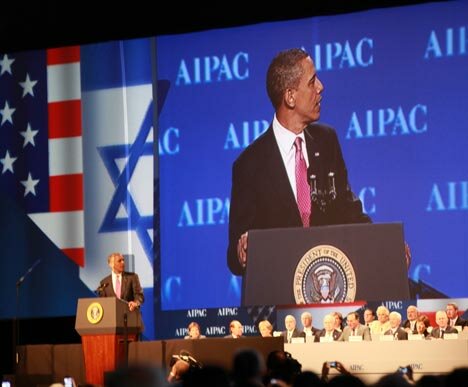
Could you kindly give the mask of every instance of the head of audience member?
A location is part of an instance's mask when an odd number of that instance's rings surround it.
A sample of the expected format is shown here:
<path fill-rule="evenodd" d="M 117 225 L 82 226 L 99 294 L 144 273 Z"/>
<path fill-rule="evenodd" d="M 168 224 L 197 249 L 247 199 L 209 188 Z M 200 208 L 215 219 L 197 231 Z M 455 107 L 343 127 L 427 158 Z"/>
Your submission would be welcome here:
<path fill-rule="evenodd" d="M 355 376 L 351 374 L 342 374 L 336 376 L 329 380 L 329 381 L 326 386 L 339 387 L 364 387 L 366 386 L 364 382 L 356 376 Z"/>
<path fill-rule="evenodd" d="M 301 372 L 302 366 L 297 360 L 293 358 L 289 352 L 281 351 L 282 350 L 277 350 L 270 353 L 267 358 L 267 365 L 266 386 L 273 379 L 277 379 L 289 385 L 292 385 L 295 379 Z"/>
<path fill-rule="evenodd" d="M 271 323 L 267 320 L 264 320 L 259 322 L 259 331 L 262 337 L 272 337 L 273 335 L 273 327 Z"/>
<path fill-rule="evenodd" d="M 389 315 L 390 313 L 388 309 L 384 306 L 379 306 L 376 311 L 377 317 L 379 322 L 382 324 L 386 323 L 389 319 Z"/>
<path fill-rule="evenodd" d="M 468 367 L 463 367 L 461 368 L 457 368 L 447 375 L 446 374 L 445 383 L 445 387 L 455 387 L 468 386 Z"/>
<path fill-rule="evenodd" d="M 200 325 L 196 322 L 191 322 L 188 326 L 188 336 L 192 339 L 199 339 L 201 336 L 201 332 Z"/>
<path fill-rule="evenodd" d="M 285 318 L 285 326 L 287 331 L 293 331 L 296 327 L 296 320 L 294 316 L 292 315 L 287 315 Z"/>
<path fill-rule="evenodd" d="M 237 338 L 242 337 L 243 333 L 243 328 L 242 324 L 238 321 L 237 320 L 233 320 L 230 324 L 230 332 L 233 338 Z"/>
<path fill-rule="evenodd" d="M 181 381 L 183 380 L 194 371 L 202 368 L 202 364 L 195 359 L 191 354 L 191 353 L 185 350 L 181 350 L 179 355 L 173 355 L 171 359 L 170 366 L 170 372 L 167 378 L 167 381 L 172 383 Z"/>
<path fill-rule="evenodd" d="M 128 367 L 119 367 L 114 371 L 105 373 L 104 379 L 104 385 L 111 387 L 134 386 L 148 387 L 159 386 L 165 386 L 164 377 L 162 371 L 151 365 L 134 364 Z"/>
<path fill-rule="evenodd" d="M 354 330 L 355 329 L 360 325 L 359 318 L 359 314 L 356 312 L 349 312 L 347 316 L 347 324 L 350 328 Z"/>
<path fill-rule="evenodd" d="M 399 327 L 401 323 L 402 317 L 400 313 L 395 311 L 392 311 L 389 315 L 390 328 L 395 329 L 399 328 Z"/>
<path fill-rule="evenodd" d="M 233 365 L 233 374 L 234 384 L 237 386 L 254 386 L 260 384 L 266 371 L 263 357 L 254 349 L 243 349 L 234 354 Z"/>
<path fill-rule="evenodd" d="M 324 316 L 323 322 L 324 328 L 326 332 L 332 332 L 335 328 L 335 319 L 333 315 L 332 314 L 328 314 Z"/>
<path fill-rule="evenodd" d="M 375 320 L 375 313 L 372 309 L 368 308 L 366 309 L 365 310 L 363 316 L 364 317 L 364 321 L 365 325 L 367 325 L 373 321 Z"/>
<path fill-rule="evenodd" d="M 417 333 L 420 334 L 426 335 L 427 333 L 427 331 L 430 325 L 430 321 L 428 317 L 425 315 L 420 315 L 417 320 L 416 325 Z"/>
<path fill-rule="evenodd" d="M 107 262 L 108 260 L 108 265 L 115 274 L 122 274 L 125 268 L 125 260 L 122 254 L 118 253 L 111 253 L 108 257 Z"/>
<path fill-rule="evenodd" d="M 451 302 L 447 304 L 446 309 L 446 313 L 449 320 L 453 320 L 457 318 L 458 316 L 458 306 L 456 303 L 452 302 Z"/>
<path fill-rule="evenodd" d="M 436 312 L 436 322 L 439 327 L 439 328 L 444 329 L 447 327 L 448 323 L 448 319 L 447 315 L 445 311 L 441 310 Z"/>
<path fill-rule="evenodd" d="M 412 322 L 413 321 L 417 320 L 419 313 L 417 307 L 413 305 L 409 305 L 407 309 L 407 319 Z"/>
<path fill-rule="evenodd" d="M 312 315 L 311 313 L 306 311 L 301 314 L 301 321 L 304 329 L 309 329 L 309 331 L 312 327 L 312 322 L 313 320 Z"/>
<path fill-rule="evenodd" d="M 293 387 L 315 387 L 322 386 L 322 383 L 318 375 L 311 371 L 304 371 L 297 375 L 294 382 Z"/>
<path fill-rule="evenodd" d="M 332 312 L 333 317 L 334 315 L 335 321 L 335 329 L 341 331 L 343 327 L 343 317 L 341 313 L 339 312 Z"/>
<path fill-rule="evenodd" d="M 416 386 L 421 387 L 442 387 L 442 380 L 441 376 L 437 375 L 424 375 L 419 379 L 417 380 L 416 385 Z"/>
<path fill-rule="evenodd" d="M 231 387 L 231 384 L 228 375 L 225 370 L 217 366 L 207 366 L 202 368 L 194 370 L 186 375 L 183 380 L 183 387 L 201 387 L 199 386 L 208 387 Z"/>

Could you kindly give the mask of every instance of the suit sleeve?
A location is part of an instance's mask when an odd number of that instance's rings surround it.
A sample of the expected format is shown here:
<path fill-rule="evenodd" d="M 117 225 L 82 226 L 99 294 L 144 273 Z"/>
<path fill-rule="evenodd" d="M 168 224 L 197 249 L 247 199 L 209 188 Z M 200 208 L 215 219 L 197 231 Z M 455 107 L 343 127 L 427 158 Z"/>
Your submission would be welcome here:
<path fill-rule="evenodd" d="M 135 273 L 133 276 L 132 281 L 133 301 L 137 302 L 141 305 L 144 301 L 144 297 L 143 290 L 140 284 L 139 276 Z"/>
<path fill-rule="evenodd" d="M 232 173 L 232 183 L 229 222 L 229 244 L 227 254 L 227 258 L 228 266 L 232 273 L 236 275 L 242 275 L 244 270 L 238 262 L 237 253 L 237 244 L 240 236 L 252 227 L 255 217 L 255 194 L 253 191 L 252 176 L 253 172 L 244 159 L 239 159 L 233 164 Z"/>

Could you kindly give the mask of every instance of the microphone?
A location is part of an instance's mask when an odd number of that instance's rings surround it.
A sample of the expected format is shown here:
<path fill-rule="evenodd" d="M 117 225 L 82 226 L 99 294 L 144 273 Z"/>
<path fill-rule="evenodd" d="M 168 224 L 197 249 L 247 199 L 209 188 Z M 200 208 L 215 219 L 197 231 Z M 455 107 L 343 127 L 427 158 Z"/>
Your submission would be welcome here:
<path fill-rule="evenodd" d="M 20 277 L 16 283 L 16 287 L 18 287 L 23 283 L 25 279 L 35 268 L 41 261 L 41 260 L 39 257 L 33 264 L 26 272 L 22 277 Z"/>
<path fill-rule="evenodd" d="M 108 285 L 107 281 L 106 283 L 101 284 L 96 290 L 95 292 L 99 294 L 101 294 L 101 293 Z"/>
<path fill-rule="evenodd" d="M 308 167 L 308 172 L 310 187 L 311 202 L 316 204 L 320 211 L 325 212 L 328 205 L 337 198 L 337 193 L 335 183 L 335 173 L 331 171 L 327 174 L 325 180 L 323 175 L 321 175 L 322 179 L 319 179 L 319 174 L 317 170 L 317 165 L 312 165 Z"/>

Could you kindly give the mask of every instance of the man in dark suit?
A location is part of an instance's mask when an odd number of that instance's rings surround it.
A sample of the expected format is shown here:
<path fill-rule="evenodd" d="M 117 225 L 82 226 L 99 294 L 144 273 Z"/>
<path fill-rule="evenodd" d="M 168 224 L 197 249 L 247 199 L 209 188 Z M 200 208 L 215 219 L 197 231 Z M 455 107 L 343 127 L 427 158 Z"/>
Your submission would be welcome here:
<path fill-rule="evenodd" d="M 395 311 L 394 311 L 389 314 L 389 317 L 390 329 L 384 332 L 384 335 L 392 335 L 395 341 L 396 340 L 408 340 L 408 333 L 405 329 L 400 326 L 401 325 L 402 317 L 400 313 Z"/>
<path fill-rule="evenodd" d="M 320 342 L 322 337 L 326 339 L 324 340 L 333 341 L 337 341 L 341 334 L 342 333 L 334 328 L 335 321 L 335 317 L 331 314 L 328 314 L 324 316 L 323 325 L 324 325 L 324 329 L 320 330 L 316 333 L 314 341 L 316 342 Z"/>
<path fill-rule="evenodd" d="M 111 274 L 101 280 L 99 288 L 99 296 L 104 297 L 116 297 L 125 301 L 128 302 L 128 307 L 130 311 L 137 310 L 144 301 L 144 295 L 137 273 L 125 272 L 125 260 L 122 254 L 118 253 L 113 253 L 108 256 L 108 264 L 111 269 Z"/>
<path fill-rule="evenodd" d="M 417 327 L 416 329 L 417 321 L 419 316 L 419 312 L 416 306 L 414 305 L 409 305 L 407 309 L 407 319 L 406 319 L 403 324 L 403 328 L 407 331 L 405 332 L 415 334 L 417 333 Z"/>
<path fill-rule="evenodd" d="M 246 266 L 248 230 L 259 229 L 370 222 L 370 218 L 363 213 L 361 203 L 352 192 L 348 180 L 347 171 L 335 130 L 325 125 L 313 123 L 319 119 L 323 87 L 317 76 L 313 60 L 303 49 L 291 49 L 280 53 L 275 57 L 269 67 L 267 75 L 267 90 L 271 101 L 275 109 L 275 115 L 269 129 L 248 147 L 244 151 L 233 164 L 229 227 L 228 265 L 233 274 L 242 275 Z M 308 176 L 315 175 L 318 190 L 324 190 L 329 194 L 325 203 L 311 202 Z M 308 191 L 310 195 L 305 195 L 303 191 Z"/>
<path fill-rule="evenodd" d="M 290 343 L 292 342 L 292 338 L 303 338 L 305 341 L 305 332 L 301 331 L 296 328 L 296 321 L 295 317 L 291 315 L 287 315 L 285 318 L 285 324 L 286 330 L 282 332 L 282 336 L 284 337 L 284 343 Z"/>
<path fill-rule="evenodd" d="M 444 335 L 453 333 L 458 334 L 458 330 L 455 328 L 448 325 L 448 318 L 446 312 L 442 310 L 443 311 L 437 311 L 436 314 L 436 322 L 438 326 L 431 331 L 431 338 L 433 338 L 444 339 Z"/>
<path fill-rule="evenodd" d="M 449 302 L 446 307 L 446 311 L 448 319 L 448 325 L 452 327 L 454 327 L 459 326 L 463 328 L 463 327 L 467 326 L 468 322 L 463 319 L 459 316 L 459 312 L 458 305 L 454 302 Z"/>
<path fill-rule="evenodd" d="M 356 312 L 350 312 L 347 316 L 347 326 L 343 330 L 338 340 L 339 341 L 350 341 L 350 336 L 361 336 L 363 341 L 371 341 L 371 336 L 369 327 L 360 324 L 359 318 L 359 314 Z"/>

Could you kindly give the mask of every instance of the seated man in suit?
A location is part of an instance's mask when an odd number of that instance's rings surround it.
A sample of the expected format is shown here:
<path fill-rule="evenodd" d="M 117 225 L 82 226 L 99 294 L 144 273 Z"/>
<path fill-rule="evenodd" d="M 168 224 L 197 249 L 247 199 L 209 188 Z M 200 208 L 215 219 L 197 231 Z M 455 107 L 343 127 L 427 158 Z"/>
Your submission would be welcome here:
<path fill-rule="evenodd" d="M 359 314 L 356 312 L 350 312 L 347 316 L 347 326 L 343 330 L 337 341 L 350 341 L 350 336 L 361 336 L 363 341 L 371 341 L 371 337 L 369 327 L 360 324 L 359 318 Z"/>
<path fill-rule="evenodd" d="M 384 335 L 393 335 L 395 341 L 396 340 L 408 340 L 408 334 L 405 329 L 400 326 L 401 325 L 402 317 L 400 313 L 395 311 L 392 311 L 389 315 L 389 317 L 390 329 L 385 332 L 384 331 Z"/>
<path fill-rule="evenodd" d="M 311 313 L 306 311 L 301 314 L 301 321 L 303 326 L 303 330 L 306 336 L 308 336 L 315 337 L 316 333 L 320 331 L 320 330 L 312 326 L 313 319 Z"/>
<path fill-rule="evenodd" d="M 364 319 L 364 325 L 366 326 L 370 326 L 370 325 L 375 319 L 375 311 L 370 308 L 366 308 L 363 315 Z"/>
<path fill-rule="evenodd" d="M 407 309 L 407 320 L 404 321 L 403 326 L 407 333 L 417 334 L 417 330 L 416 326 L 417 324 L 417 320 L 419 316 L 419 312 L 416 306 L 414 305 L 410 305 Z"/>
<path fill-rule="evenodd" d="M 292 338 L 296 338 L 300 337 L 305 339 L 305 334 L 302 330 L 302 332 L 296 328 L 296 321 L 295 317 L 291 315 L 287 315 L 285 318 L 285 324 L 286 330 L 282 332 L 282 336 L 284 337 L 284 342 L 287 343 L 291 343 L 292 339 Z"/>
<path fill-rule="evenodd" d="M 138 309 L 144 301 L 144 294 L 137 274 L 135 273 L 124 271 L 125 265 L 125 260 L 122 254 L 118 253 L 112 253 L 107 257 L 108 264 L 111 270 L 111 274 L 101 280 L 98 292 L 100 297 L 116 297 L 127 302 L 129 310 L 132 311 Z"/>
<path fill-rule="evenodd" d="M 323 321 L 324 329 L 318 331 L 315 336 L 315 342 L 320 342 L 320 338 L 323 337 L 330 339 L 334 341 L 338 340 L 341 334 L 342 333 L 335 329 L 335 317 L 331 314 L 327 314 L 326 316 L 325 314 Z"/>
<path fill-rule="evenodd" d="M 225 336 L 225 338 L 235 338 L 233 339 L 243 338 L 243 328 L 242 324 L 238 321 L 236 320 L 232 320 L 234 321 L 231 321 L 229 326 L 230 334 Z"/>
<path fill-rule="evenodd" d="M 459 311 L 458 306 L 455 302 L 451 302 L 447 304 L 446 309 L 447 316 L 449 320 L 448 325 L 452 327 L 460 326 L 461 328 L 465 327 L 468 323 L 467 321 L 463 319 L 459 316 Z"/>
<path fill-rule="evenodd" d="M 446 312 L 442 310 L 443 311 L 437 311 L 436 314 L 436 322 L 438 326 L 431 331 L 431 338 L 443 339 L 445 334 L 448 333 L 458 333 L 457 329 L 448 325 L 448 318 Z"/>

